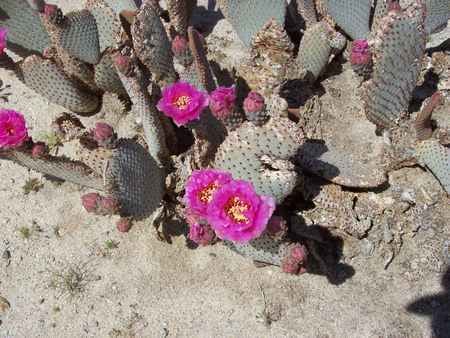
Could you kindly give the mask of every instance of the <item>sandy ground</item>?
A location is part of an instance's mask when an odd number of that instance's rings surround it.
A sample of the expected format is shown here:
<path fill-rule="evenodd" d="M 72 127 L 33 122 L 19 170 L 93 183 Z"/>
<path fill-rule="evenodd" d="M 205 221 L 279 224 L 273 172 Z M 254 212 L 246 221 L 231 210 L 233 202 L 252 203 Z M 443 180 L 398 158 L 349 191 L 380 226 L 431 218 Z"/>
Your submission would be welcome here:
<path fill-rule="evenodd" d="M 354 270 L 354 274 L 336 286 L 323 276 L 310 274 L 299 276 L 287 275 L 272 267 L 256 268 L 250 261 L 235 254 L 220 245 L 194 250 L 187 248 L 184 235 L 174 234 L 172 245 L 158 241 L 153 227 L 147 222 L 137 223 L 128 234 L 119 234 L 114 227 L 116 218 L 89 216 L 81 207 L 80 195 L 87 191 L 69 183 L 56 184 L 47 180 L 37 173 L 8 162 L 0 161 L 0 234 L 0 296 L 8 300 L 10 308 L 3 311 L 0 304 L 0 337 L 260 337 L 432 337 L 450 337 L 450 329 L 445 322 L 449 321 L 450 281 L 443 287 L 445 267 L 428 270 L 412 279 L 407 264 L 422 258 L 413 236 L 407 233 L 404 245 L 387 270 L 372 251 L 345 258 L 342 264 L 348 267 L 340 272 Z M 55 116 L 65 110 L 39 97 L 1 69 L 0 78 L 11 87 L 9 101 L 1 106 L 24 112 L 36 138 L 45 130 Z M 440 241 L 431 245 L 442 246 L 448 235 L 442 228 L 449 224 L 431 224 L 419 232 L 417 238 L 434 231 Z M 44 184 L 39 191 L 24 194 L 23 186 L 30 178 L 36 178 Z M 421 300 L 422 315 L 417 315 L 408 310 L 408 305 Z M 77 1 L 58 1 L 65 10 L 80 7 Z M 408 175 L 429 175 L 418 169 L 412 169 Z M 31 230 L 26 235 L 24 228 Z"/>

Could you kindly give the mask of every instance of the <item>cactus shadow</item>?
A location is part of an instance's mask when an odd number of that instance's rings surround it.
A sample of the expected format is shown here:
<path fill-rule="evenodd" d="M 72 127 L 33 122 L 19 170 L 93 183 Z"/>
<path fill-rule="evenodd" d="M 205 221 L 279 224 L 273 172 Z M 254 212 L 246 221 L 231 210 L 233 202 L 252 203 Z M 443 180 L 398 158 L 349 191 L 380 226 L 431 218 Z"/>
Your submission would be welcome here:
<path fill-rule="evenodd" d="M 208 7 L 202 6 L 197 6 L 194 10 L 190 22 L 191 25 L 205 37 L 209 35 L 214 29 L 214 28 L 220 20 L 224 19 L 223 13 L 219 10 L 215 10 L 216 5 L 216 1 L 215 0 L 211 1 L 208 1 Z"/>
<path fill-rule="evenodd" d="M 409 112 L 419 111 L 423 102 L 428 98 L 432 96 L 438 90 L 438 86 L 440 78 L 438 74 L 434 73 L 433 69 L 429 69 L 425 74 L 423 83 L 419 86 L 416 87 L 413 91 L 413 98 L 410 103 L 409 108 Z"/>
<path fill-rule="evenodd" d="M 440 293 L 433 295 L 423 297 L 409 304 L 406 308 L 408 312 L 423 316 L 431 316 L 431 322 L 432 336 L 438 338 L 450 337 L 450 317 L 449 319 L 450 311 L 450 265 L 444 274 L 443 273 L 441 284 L 444 290 Z"/>
<path fill-rule="evenodd" d="M 305 105 L 307 101 L 311 99 L 314 96 L 321 96 L 325 94 L 325 89 L 319 82 L 313 83 L 312 79 L 307 77 L 306 79 L 299 79 L 289 80 L 284 83 L 283 84 L 280 89 L 280 96 L 286 100 L 288 104 L 288 109 L 297 109 L 300 107 Z"/>
<path fill-rule="evenodd" d="M 344 242 L 343 239 L 335 235 L 326 227 L 318 225 L 307 225 L 304 219 L 299 215 L 291 216 L 291 237 L 302 242 L 305 242 L 309 252 L 307 267 L 307 272 L 312 274 L 325 276 L 332 285 L 341 285 L 349 279 L 355 274 L 355 269 L 347 263 L 341 262 Z"/>

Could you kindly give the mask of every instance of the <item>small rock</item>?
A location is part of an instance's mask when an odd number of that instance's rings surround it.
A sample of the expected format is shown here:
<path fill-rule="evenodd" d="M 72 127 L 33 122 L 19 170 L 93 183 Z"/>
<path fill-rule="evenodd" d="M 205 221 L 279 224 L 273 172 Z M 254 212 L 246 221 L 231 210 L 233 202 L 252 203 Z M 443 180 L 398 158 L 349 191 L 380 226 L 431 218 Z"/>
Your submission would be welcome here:
<path fill-rule="evenodd" d="M 10 309 L 10 305 L 9 301 L 5 298 L 1 296 L 0 297 L 0 314 L 4 314 L 5 313 Z"/>
<path fill-rule="evenodd" d="M 370 241 L 368 239 L 364 238 L 365 239 L 362 239 L 360 244 L 361 248 L 361 253 L 365 256 L 367 257 L 372 256 L 375 249 L 375 248 L 374 244 Z"/>

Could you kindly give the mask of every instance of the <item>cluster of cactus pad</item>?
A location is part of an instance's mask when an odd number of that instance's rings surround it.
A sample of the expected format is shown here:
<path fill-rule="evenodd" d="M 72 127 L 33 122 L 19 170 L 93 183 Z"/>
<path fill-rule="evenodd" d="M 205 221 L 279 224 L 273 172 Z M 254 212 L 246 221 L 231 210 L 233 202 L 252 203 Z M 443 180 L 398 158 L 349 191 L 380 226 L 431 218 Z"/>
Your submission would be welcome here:
<path fill-rule="evenodd" d="M 205 38 L 190 24 L 196 1 L 167 0 L 165 10 L 157 0 L 146 0 L 139 6 L 132 0 L 87 0 L 83 10 L 67 13 L 43 0 L 2 0 L 0 4 L 0 26 L 8 29 L 7 49 L 23 58 L 15 63 L 8 54 L 2 53 L 0 65 L 12 72 L 27 86 L 51 102 L 71 111 L 56 120 L 52 127 L 62 141 L 77 141 L 76 159 L 50 155 L 46 146 L 30 139 L 18 148 L 0 149 L 0 157 L 48 175 L 81 185 L 98 191 L 83 196 L 83 206 L 90 212 L 121 215 L 117 227 L 121 231 L 129 231 L 131 219 L 142 219 L 156 214 L 163 215 L 163 223 L 168 217 L 185 216 L 182 200 L 184 187 L 193 171 L 211 168 L 230 173 L 234 179 L 250 182 L 257 194 L 273 199 L 277 207 L 264 232 L 245 244 L 224 240 L 225 246 L 256 261 L 280 266 L 287 273 L 301 273 L 307 270 L 308 250 L 302 241 L 291 239 L 291 227 L 284 203 L 297 197 L 311 174 L 341 186 L 371 189 L 386 184 L 385 166 L 361 173 L 347 163 L 348 155 L 329 146 L 323 155 L 315 143 L 307 140 L 301 125 L 290 119 L 288 102 L 280 95 L 284 84 L 296 80 L 304 86 L 312 86 L 320 80 L 331 60 L 347 48 L 354 71 L 362 75 L 364 108 L 367 118 L 388 135 L 397 135 L 396 131 L 407 129 L 417 132 L 409 140 L 416 163 L 430 170 L 450 194 L 450 150 L 433 135 L 431 113 L 439 100 L 435 98 L 426 103 L 416 119 L 411 118 L 408 108 L 421 72 L 427 37 L 445 27 L 450 15 L 450 0 L 416 0 L 407 5 L 391 0 L 298 0 L 289 2 L 282 0 L 218 0 L 218 7 L 248 51 L 248 56 L 237 70 L 233 92 L 225 92 L 212 71 Z M 137 125 L 142 127 L 133 139 L 120 139 L 108 124 L 99 121 L 92 130 L 86 129 L 76 115 L 95 119 L 97 114 L 108 109 L 103 96 L 114 93 L 118 100 L 130 102 Z M 202 107 L 197 117 L 187 123 L 178 122 L 157 103 L 167 99 L 171 85 L 185 82 L 209 96 L 209 107 Z M 215 236 L 209 228 L 198 228 L 193 235 L 201 244 L 210 243 Z M 171 104 L 185 108 L 194 99 L 185 93 Z M 331 173 L 326 164 L 332 165 L 337 171 Z"/>

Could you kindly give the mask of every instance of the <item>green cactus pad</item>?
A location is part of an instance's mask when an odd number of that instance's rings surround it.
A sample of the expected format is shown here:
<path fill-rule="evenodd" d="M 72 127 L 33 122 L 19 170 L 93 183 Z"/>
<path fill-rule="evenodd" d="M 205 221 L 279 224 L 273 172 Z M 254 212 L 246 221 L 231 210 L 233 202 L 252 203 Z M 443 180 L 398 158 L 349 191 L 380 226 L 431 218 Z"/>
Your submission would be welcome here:
<path fill-rule="evenodd" d="M 257 193 L 274 197 L 279 204 L 292 192 L 298 181 L 298 176 L 289 160 L 296 154 L 303 141 L 303 136 L 297 125 L 286 119 L 272 119 L 262 127 L 258 127 L 248 122 L 244 123 L 238 128 L 230 133 L 218 150 L 213 167 L 231 172 L 236 179 L 243 179 L 252 182 Z M 277 168 L 279 163 L 285 166 Z"/>
<path fill-rule="evenodd" d="M 171 45 L 164 27 L 155 7 L 149 3 L 144 3 L 140 9 L 132 26 L 133 43 L 137 56 L 144 65 L 155 75 L 157 79 L 164 78 L 174 79 L 175 75 L 175 71 L 173 67 L 173 56 L 171 50 Z"/>
<path fill-rule="evenodd" d="M 271 19 L 275 19 L 280 25 L 284 25 L 286 10 L 286 1 L 262 0 L 219 0 L 218 3 L 225 17 L 231 24 L 244 44 L 248 47 L 250 47 L 252 39 L 257 32 L 261 30 L 266 23 Z"/>
<path fill-rule="evenodd" d="M 34 52 L 43 53 L 44 49 L 50 46 L 50 38 L 41 21 L 38 13 L 29 6 L 26 0 L 2 0 L 0 4 L 0 26 L 8 28 L 8 48 L 22 56 L 26 56 L 31 54 Z"/>
<path fill-rule="evenodd" d="M 121 23 L 113 9 L 106 4 L 104 0 L 91 0 L 87 2 L 86 7 L 91 13 L 94 17 L 96 22 L 98 34 L 100 53 L 102 53 L 107 49 L 116 46 L 116 39 L 119 35 L 121 27 Z"/>
<path fill-rule="evenodd" d="M 4 158 L 17 163 L 25 167 L 42 173 L 51 176 L 77 184 L 98 190 L 105 190 L 102 177 L 94 174 L 92 170 L 84 164 L 77 161 L 73 161 L 63 157 L 58 157 L 47 155 L 39 158 L 33 157 L 28 153 L 17 151 L 11 151 L 0 155 L 0 158 Z"/>
<path fill-rule="evenodd" d="M 426 0 L 426 9 L 425 30 L 427 34 L 432 34 L 446 27 L 447 23 L 450 18 L 450 0 Z"/>
<path fill-rule="evenodd" d="M 29 56 L 23 63 L 21 67 L 24 83 L 29 87 L 52 102 L 60 105 L 76 113 L 83 114 L 94 112 L 98 107 L 100 103 L 99 98 L 95 95 L 84 89 L 76 82 L 66 76 L 56 64 L 49 60 L 45 60 L 38 56 Z"/>
<path fill-rule="evenodd" d="M 419 143 L 416 148 L 416 157 L 420 164 L 425 167 L 428 168 L 439 181 L 447 193 L 450 194 L 450 148 L 445 147 L 440 144 L 437 140 L 427 140 Z"/>
<path fill-rule="evenodd" d="M 328 12 L 339 26 L 353 39 L 366 39 L 370 31 L 369 26 L 370 16 L 371 12 L 372 0 L 328 0 L 326 5 L 328 9 Z"/>
<path fill-rule="evenodd" d="M 126 91 L 116 70 L 114 66 L 112 58 L 110 54 L 106 53 L 95 67 L 95 82 L 98 87 L 104 91 L 109 92 L 115 93 L 119 95 L 126 95 Z"/>
<path fill-rule="evenodd" d="M 61 29 L 57 31 L 58 36 L 57 38 L 58 44 L 73 56 L 82 61 L 92 64 L 97 64 L 100 59 L 100 54 L 99 35 L 95 17 L 87 10 L 83 10 L 78 12 L 74 12 L 67 14 L 66 19 Z"/>
<path fill-rule="evenodd" d="M 419 77 L 422 66 L 421 62 L 425 51 L 425 32 L 423 28 L 423 8 L 415 7 L 407 11 L 401 12 L 391 12 L 381 21 L 379 30 L 375 36 L 373 77 L 365 87 L 364 99 L 366 116 L 373 123 L 381 127 L 389 127 L 394 126 L 401 115 L 407 113 L 411 96 Z"/>
<path fill-rule="evenodd" d="M 331 52 L 331 46 L 329 40 L 329 34 L 323 22 L 318 22 L 306 30 L 300 44 L 300 47 L 296 62 L 300 69 L 308 72 L 316 80 L 324 70 L 328 63 Z"/>
<path fill-rule="evenodd" d="M 134 0 L 104 0 L 107 5 L 113 9 L 116 14 L 120 14 L 122 11 L 127 10 L 133 11 L 138 9 Z"/>
<path fill-rule="evenodd" d="M 250 258 L 254 261 L 268 264 L 280 266 L 283 258 L 282 253 L 281 247 L 284 241 L 280 240 L 276 240 L 270 237 L 266 233 L 261 236 L 251 241 L 247 244 L 241 244 L 235 243 L 228 241 L 223 241 L 224 245 L 228 247 L 232 250 L 245 257 Z"/>
<path fill-rule="evenodd" d="M 168 0 L 166 1 L 171 23 L 177 34 L 183 36 L 187 36 L 187 29 L 189 21 L 188 5 L 187 1 L 173 0 Z"/>
<path fill-rule="evenodd" d="M 156 162 L 145 149 L 141 145 L 130 140 L 121 139 L 113 153 L 113 157 L 111 161 L 111 172 L 113 179 L 114 194 L 120 202 L 121 206 L 121 213 L 125 216 L 132 216 L 138 218 L 150 216 L 160 205 L 164 194 L 165 173 L 159 168 Z"/>

